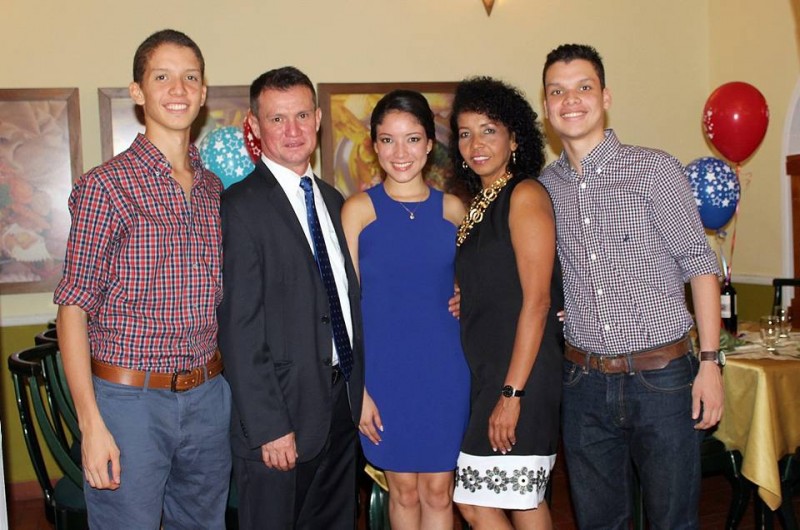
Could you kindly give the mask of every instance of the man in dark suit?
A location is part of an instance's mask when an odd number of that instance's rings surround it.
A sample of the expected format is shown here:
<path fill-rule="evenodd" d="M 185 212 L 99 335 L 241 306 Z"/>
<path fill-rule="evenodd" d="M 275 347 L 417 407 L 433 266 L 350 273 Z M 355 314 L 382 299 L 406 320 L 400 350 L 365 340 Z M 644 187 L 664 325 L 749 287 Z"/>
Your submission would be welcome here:
<path fill-rule="evenodd" d="M 363 355 L 358 282 L 339 221 L 343 198 L 334 188 L 313 175 L 309 160 L 316 147 L 321 115 L 313 85 L 306 75 L 290 66 L 263 73 L 250 88 L 250 123 L 264 153 L 252 173 L 224 193 L 222 203 L 224 295 L 219 311 L 219 343 L 233 395 L 232 442 L 241 528 L 354 529 L 356 506 L 356 428 L 360 415 L 363 390 Z"/>

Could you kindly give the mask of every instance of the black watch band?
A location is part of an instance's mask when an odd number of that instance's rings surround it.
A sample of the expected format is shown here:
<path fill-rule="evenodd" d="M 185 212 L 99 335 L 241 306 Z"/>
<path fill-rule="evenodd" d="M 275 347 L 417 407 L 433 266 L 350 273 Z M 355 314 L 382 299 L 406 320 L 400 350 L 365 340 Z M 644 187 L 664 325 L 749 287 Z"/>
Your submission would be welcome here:
<path fill-rule="evenodd" d="M 521 397 L 525 395 L 525 391 L 516 389 L 510 385 L 506 385 L 502 387 L 501 392 L 502 396 L 509 398 L 514 397 Z"/>

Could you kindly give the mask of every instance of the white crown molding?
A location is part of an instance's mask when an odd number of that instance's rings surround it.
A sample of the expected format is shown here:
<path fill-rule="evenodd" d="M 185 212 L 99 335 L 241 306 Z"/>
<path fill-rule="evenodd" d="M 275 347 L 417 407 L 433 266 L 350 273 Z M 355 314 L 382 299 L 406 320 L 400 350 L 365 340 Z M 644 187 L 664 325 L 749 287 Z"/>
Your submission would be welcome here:
<path fill-rule="evenodd" d="M 44 313 L 42 314 L 22 315 L 14 316 L 0 317 L 0 327 L 7 327 L 24 326 L 40 324 L 46 325 L 51 320 L 55 318 L 55 313 Z"/>

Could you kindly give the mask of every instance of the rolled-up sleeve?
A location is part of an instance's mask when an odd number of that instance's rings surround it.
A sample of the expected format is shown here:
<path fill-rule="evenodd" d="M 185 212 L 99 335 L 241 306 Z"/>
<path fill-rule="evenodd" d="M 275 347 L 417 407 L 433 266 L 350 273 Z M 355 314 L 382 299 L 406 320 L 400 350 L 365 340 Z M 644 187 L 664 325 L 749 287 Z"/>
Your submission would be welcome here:
<path fill-rule="evenodd" d="M 654 223 L 666 243 L 667 247 L 680 268 L 684 282 L 688 282 L 693 277 L 712 274 L 719 276 L 720 272 L 716 254 L 709 246 L 690 185 L 679 162 L 670 156 L 663 160 L 659 177 L 653 180 L 652 198 L 654 207 Z"/>
<path fill-rule="evenodd" d="M 111 256 L 113 249 L 113 235 L 116 229 L 115 216 L 107 191 L 100 180 L 90 172 L 76 184 L 69 198 L 69 208 L 72 220 L 64 264 L 63 276 L 54 293 L 54 303 L 61 305 L 77 305 L 91 316 L 96 314 L 98 308 L 102 305 L 109 281 Z"/>

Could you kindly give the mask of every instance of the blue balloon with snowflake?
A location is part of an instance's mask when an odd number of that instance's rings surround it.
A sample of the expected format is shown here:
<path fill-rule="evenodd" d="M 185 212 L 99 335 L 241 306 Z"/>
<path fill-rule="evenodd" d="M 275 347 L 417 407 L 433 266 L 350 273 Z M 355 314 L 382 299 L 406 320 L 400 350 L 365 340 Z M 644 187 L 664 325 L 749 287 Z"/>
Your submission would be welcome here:
<path fill-rule="evenodd" d="M 702 157 L 693 161 L 686 166 L 685 173 L 690 183 L 703 225 L 708 230 L 719 230 L 727 224 L 735 214 L 740 197 L 741 190 L 737 175 L 730 166 L 721 160 L 713 157 Z"/>
<path fill-rule="evenodd" d="M 215 128 L 202 138 L 198 145 L 200 155 L 206 167 L 217 175 L 225 188 L 242 179 L 255 168 L 246 148 L 242 130 L 233 126 Z"/>

